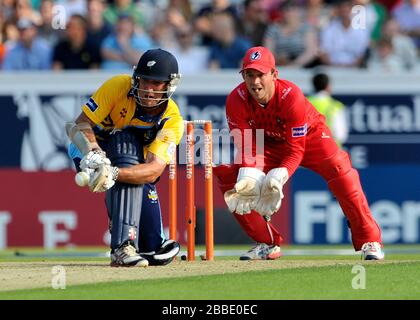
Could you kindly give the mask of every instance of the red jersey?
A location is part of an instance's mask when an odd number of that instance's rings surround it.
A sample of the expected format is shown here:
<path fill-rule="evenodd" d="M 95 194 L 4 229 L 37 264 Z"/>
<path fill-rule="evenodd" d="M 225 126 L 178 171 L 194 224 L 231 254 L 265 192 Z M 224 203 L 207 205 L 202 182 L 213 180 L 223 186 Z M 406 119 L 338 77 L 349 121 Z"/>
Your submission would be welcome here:
<path fill-rule="evenodd" d="M 305 152 L 305 142 L 310 136 L 313 129 L 320 123 L 325 124 L 325 117 L 318 112 L 305 97 L 300 88 L 290 81 L 277 79 L 275 85 L 275 94 L 267 105 L 263 106 L 256 101 L 248 91 L 244 82 L 235 88 L 229 95 L 226 102 L 226 115 L 228 124 L 231 130 L 240 129 L 244 138 L 244 129 L 252 129 L 253 135 L 252 144 L 253 155 L 249 156 L 244 152 L 244 148 L 235 141 L 236 146 L 240 151 L 242 157 L 241 166 L 260 166 L 254 157 L 256 148 L 255 129 L 264 129 L 264 167 L 286 167 L 290 177 L 301 163 Z"/>

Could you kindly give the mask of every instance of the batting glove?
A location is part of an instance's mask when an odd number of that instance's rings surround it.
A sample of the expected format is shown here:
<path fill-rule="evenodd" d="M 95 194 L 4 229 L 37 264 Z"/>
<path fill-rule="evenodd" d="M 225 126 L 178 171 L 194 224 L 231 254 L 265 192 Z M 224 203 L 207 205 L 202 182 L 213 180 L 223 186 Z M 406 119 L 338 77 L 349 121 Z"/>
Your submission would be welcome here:
<path fill-rule="evenodd" d="M 118 167 L 114 167 L 109 165 L 103 165 L 95 170 L 91 175 L 89 181 L 89 190 L 96 193 L 100 192 L 104 192 L 111 188 L 115 183 L 118 177 L 119 170 Z"/>
<path fill-rule="evenodd" d="M 110 160 L 106 157 L 106 153 L 102 150 L 100 149 L 96 149 L 88 152 L 82 159 L 80 163 L 80 167 L 83 172 L 86 169 L 93 169 L 95 170 L 104 165 L 111 165 L 111 164 Z"/>

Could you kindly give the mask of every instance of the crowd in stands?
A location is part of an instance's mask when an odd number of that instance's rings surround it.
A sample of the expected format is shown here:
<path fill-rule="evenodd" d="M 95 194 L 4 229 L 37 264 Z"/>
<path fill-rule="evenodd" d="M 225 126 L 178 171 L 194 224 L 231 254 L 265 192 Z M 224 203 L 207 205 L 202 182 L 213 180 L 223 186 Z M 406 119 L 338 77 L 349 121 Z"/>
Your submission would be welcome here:
<path fill-rule="evenodd" d="M 129 71 L 137 62 L 142 53 L 151 48 L 159 47 L 170 51 L 178 58 L 181 74 L 193 74 L 208 70 L 229 69 L 238 69 L 243 55 L 249 47 L 260 45 L 270 48 L 274 54 L 278 65 L 300 68 L 311 68 L 322 65 L 349 68 L 359 68 L 384 72 L 405 71 L 420 72 L 420 0 L 214 0 L 28 0 L 0 0 L 0 69 L 5 71 L 95 69 Z"/>

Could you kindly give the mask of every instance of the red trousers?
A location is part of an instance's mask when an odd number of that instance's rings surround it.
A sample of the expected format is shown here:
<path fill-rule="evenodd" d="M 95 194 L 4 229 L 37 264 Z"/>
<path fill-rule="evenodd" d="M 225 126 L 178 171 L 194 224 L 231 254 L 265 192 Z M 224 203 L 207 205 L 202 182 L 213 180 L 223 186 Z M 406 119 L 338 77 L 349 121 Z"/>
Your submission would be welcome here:
<path fill-rule="evenodd" d="M 356 250 L 360 250 L 363 244 L 367 242 L 377 242 L 382 243 L 381 236 L 381 231 L 374 219 L 369 208 L 368 203 L 361 185 L 358 173 L 352 166 L 348 154 L 339 148 L 332 138 L 330 130 L 324 125 L 320 126 L 307 135 L 304 155 L 301 165 L 321 175 L 326 181 L 330 190 L 334 195 L 339 203 L 349 223 L 351 231 L 353 245 Z M 271 223 L 265 221 L 263 217 L 253 210 L 250 214 L 239 215 L 234 213 L 236 219 L 248 235 L 256 242 L 279 245 L 282 241 L 281 236 Z M 223 193 L 233 188 L 236 182 L 238 171 L 241 165 L 235 164 L 233 165 L 222 165 L 214 168 L 214 173 L 218 179 L 219 187 Z M 266 143 L 264 147 L 264 172 L 266 173 L 276 167 L 277 158 L 284 156 L 281 152 L 281 146 L 275 144 Z"/>

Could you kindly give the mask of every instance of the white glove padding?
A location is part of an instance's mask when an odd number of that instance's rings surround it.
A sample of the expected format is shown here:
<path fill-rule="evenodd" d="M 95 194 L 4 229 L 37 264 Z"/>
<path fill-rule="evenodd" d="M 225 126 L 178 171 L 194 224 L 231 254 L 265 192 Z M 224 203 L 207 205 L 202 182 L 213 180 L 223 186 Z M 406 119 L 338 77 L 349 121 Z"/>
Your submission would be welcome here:
<path fill-rule="evenodd" d="M 260 215 L 270 217 L 274 213 L 278 211 L 281 205 L 281 201 L 284 197 L 283 190 L 282 192 L 283 186 L 288 180 L 288 172 L 286 168 L 282 167 L 273 169 L 268 172 L 263 182 L 261 190 L 261 195 L 255 209 Z"/>
<path fill-rule="evenodd" d="M 236 189 L 232 189 L 227 191 L 224 193 L 224 198 L 230 212 L 235 212 L 238 204 L 239 198 L 239 194 L 234 190 Z"/>
<path fill-rule="evenodd" d="M 259 200 L 262 183 L 265 176 L 264 172 L 256 168 L 248 167 L 244 167 L 239 169 L 237 181 L 234 187 L 236 194 L 231 196 L 231 204 L 227 206 L 231 208 L 235 206 L 235 210 L 231 211 L 241 215 L 249 213 L 255 208 Z"/>
<path fill-rule="evenodd" d="M 113 167 L 109 165 L 103 165 L 98 168 L 94 170 L 94 172 L 90 174 L 89 187 L 90 191 L 95 192 L 103 192 L 108 190 L 114 185 L 116 180 L 118 176 L 119 169 L 117 167 Z"/>
<path fill-rule="evenodd" d="M 104 151 L 97 149 L 89 151 L 85 156 L 84 156 L 80 162 L 80 168 L 83 172 L 86 169 L 96 169 L 104 165 L 111 165 L 111 164 L 110 160 L 106 157 L 106 153 Z"/>

